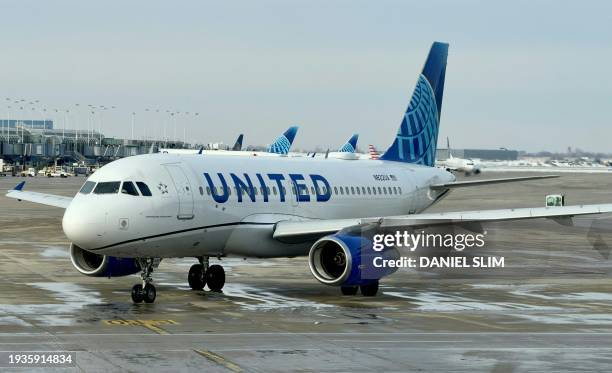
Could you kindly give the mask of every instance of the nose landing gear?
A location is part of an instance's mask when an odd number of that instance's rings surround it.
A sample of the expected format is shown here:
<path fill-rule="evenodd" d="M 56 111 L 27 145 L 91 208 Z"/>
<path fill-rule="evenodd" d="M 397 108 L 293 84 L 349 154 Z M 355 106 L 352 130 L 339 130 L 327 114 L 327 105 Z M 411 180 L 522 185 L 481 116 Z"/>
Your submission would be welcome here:
<path fill-rule="evenodd" d="M 151 275 L 155 268 L 159 266 L 161 259 L 157 258 L 137 258 L 138 262 L 142 270 L 141 274 L 142 284 L 138 284 L 134 285 L 131 292 L 131 296 L 134 303 L 140 303 L 143 301 L 146 303 L 153 303 L 156 298 L 156 289 L 152 282 L 153 280 Z"/>
<path fill-rule="evenodd" d="M 218 292 L 220 293 L 225 283 L 225 273 L 223 267 L 219 265 L 213 265 L 209 266 L 209 257 L 197 257 L 201 264 L 195 264 L 190 268 L 188 276 L 188 283 L 193 290 L 203 290 L 205 285 L 207 285 L 211 291 Z"/>

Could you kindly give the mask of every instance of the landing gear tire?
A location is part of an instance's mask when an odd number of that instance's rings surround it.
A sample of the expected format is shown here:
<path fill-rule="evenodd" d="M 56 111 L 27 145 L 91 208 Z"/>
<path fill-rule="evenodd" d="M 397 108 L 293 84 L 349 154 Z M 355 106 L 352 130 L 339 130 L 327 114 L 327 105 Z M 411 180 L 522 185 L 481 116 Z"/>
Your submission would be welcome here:
<path fill-rule="evenodd" d="M 217 292 L 221 292 L 222 289 L 225 283 L 225 273 L 223 267 L 219 265 L 213 265 L 208 268 L 205 274 L 205 281 L 211 291 Z"/>
<path fill-rule="evenodd" d="M 203 265 L 199 264 L 195 264 L 190 267 L 188 278 L 188 282 L 192 290 L 202 290 L 206 284 L 206 280 Z"/>
<path fill-rule="evenodd" d="M 154 269 L 158 267 L 161 260 L 160 258 L 136 258 L 141 269 L 141 274 L 142 284 L 138 284 L 134 285 L 131 292 L 131 296 L 134 303 L 140 303 L 143 301 L 146 303 L 153 303 L 156 298 L 156 290 L 151 282 L 153 281 L 152 276 Z"/>
<path fill-rule="evenodd" d="M 356 295 L 359 288 L 358 286 L 342 286 L 341 289 L 342 294 L 348 296 Z"/>
<path fill-rule="evenodd" d="M 150 284 L 146 284 L 143 290 L 142 295 L 143 299 L 145 303 L 152 303 L 155 301 L 156 295 L 156 290 L 155 286 L 149 283 Z"/>
<path fill-rule="evenodd" d="M 143 297 L 143 288 L 141 284 L 137 284 L 133 286 L 131 293 L 131 297 L 134 303 L 140 303 L 144 300 Z"/>
<path fill-rule="evenodd" d="M 360 287 L 361 295 L 370 297 L 376 295 L 378 291 L 379 285 L 378 281 L 375 282 L 367 285 L 361 285 Z"/>

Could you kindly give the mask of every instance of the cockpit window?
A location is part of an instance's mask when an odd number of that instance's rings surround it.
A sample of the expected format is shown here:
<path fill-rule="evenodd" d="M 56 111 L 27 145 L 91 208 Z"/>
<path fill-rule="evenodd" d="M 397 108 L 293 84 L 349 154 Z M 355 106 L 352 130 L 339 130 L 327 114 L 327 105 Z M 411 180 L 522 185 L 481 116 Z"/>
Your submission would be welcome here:
<path fill-rule="evenodd" d="M 124 181 L 121 188 L 121 192 L 122 194 L 126 194 L 134 196 L 139 196 L 138 192 L 136 189 L 136 188 L 132 182 L 128 181 Z"/>
<path fill-rule="evenodd" d="M 102 182 L 98 183 L 94 190 L 94 194 L 115 194 L 119 192 L 119 188 L 121 183 L 117 181 L 118 182 Z"/>
<path fill-rule="evenodd" d="M 96 183 L 92 181 L 86 181 L 82 187 L 79 192 L 82 194 L 88 194 L 93 190 Z"/>
<path fill-rule="evenodd" d="M 151 192 L 147 185 L 143 182 L 137 181 L 136 183 L 140 191 L 143 196 L 152 196 Z"/>

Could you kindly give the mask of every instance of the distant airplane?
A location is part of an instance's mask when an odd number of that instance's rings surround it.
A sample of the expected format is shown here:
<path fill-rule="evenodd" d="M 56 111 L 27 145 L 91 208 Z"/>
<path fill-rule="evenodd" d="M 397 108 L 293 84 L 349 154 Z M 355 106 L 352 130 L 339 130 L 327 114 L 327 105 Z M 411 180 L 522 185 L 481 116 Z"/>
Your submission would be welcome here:
<path fill-rule="evenodd" d="M 370 159 L 374 160 L 378 160 L 380 156 L 379 153 L 374 146 L 374 145 L 369 144 L 371 145 L 368 145 L 368 149 L 370 157 Z"/>
<path fill-rule="evenodd" d="M 234 145 L 231 150 L 234 151 L 241 151 L 242 149 L 243 139 L 244 135 L 242 134 L 240 134 L 237 139 Z"/>
<path fill-rule="evenodd" d="M 337 152 L 342 153 L 356 153 L 357 143 L 359 136 L 358 134 L 353 134 L 349 140 L 337 150 Z"/>
<path fill-rule="evenodd" d="M 70 257 L 75 268 L 84 275 L 99 277 L 114 277 L 140 273 L 141 281 L 131 289 L 132 302 L 154 302 L 156 295 L 153 276 L 163 258 L 196 258 L 186 277 L 191 289 L 202 290 L 206 285 L 212 291 L 221 291 L 225 283 L 225 271 L 220 264 L 209 265 L 209 259 L 230 256 L 258 258 L 289 258 L 306 255 L 311 273 L 322 284 L 339 287 L 343 295 L 377 295 L 380 280 L 392 272 L 377 269 L 376 258 L 380 259 L 367 232 L 409 229 L 414 232 L 435 227 L 445 230 L 456 228 L 480 231 L 481 223 L 542 218 L 549 218 L 562 224 L 574 216 L 612 212 L 612 204 L 422 213 L 454 189 L 554 177 L 549 175 L 466 181 L 457 181 L 454 174 L 434 166 L 447 60 L 448 44 L 435 42 L 432 46 L 398 130 L 393 133 L 392 143 L 379 160 L 364 162 L 341 159 L 273 156 L 238 156 L 185 154 L 146 154 L 119 159 L 102 167 L 89 177 L 77 194 L 72 197 L 25 191 L 23 181 L 6 194 L 11 198 L 64 208 L 62 224 L 64 232 L 70 243 Z M 286 154 L 295 134 L 293 129 L 279 145 Z M 293 271 L 306 270 L 300 261 Z"/>
<path fill-rule="evenodd" d="M 276 139 L 275 142 L 268 146 L 267 151 L 269 153 L 277 154 L 286 155 L 288 154 L 293 142 L 299 127 L 297 126 L 292 126 L 286 130 L 283 134 Z"/>
<path fill-rule="evenodd" d="M 480 166 L 475 163 L 472 159 L 457 158 L 453 157 L 451 148 L 450 147 L 450 142 L 447 136 L 447 146 L 449 157 L 445 160 L 440 162 L 440 165 L 445 168 L 449 171 L 462 172 L 467 176 L 471 175 L 472 173 L 476 174 L 480 174 L 481 172 Z"/>

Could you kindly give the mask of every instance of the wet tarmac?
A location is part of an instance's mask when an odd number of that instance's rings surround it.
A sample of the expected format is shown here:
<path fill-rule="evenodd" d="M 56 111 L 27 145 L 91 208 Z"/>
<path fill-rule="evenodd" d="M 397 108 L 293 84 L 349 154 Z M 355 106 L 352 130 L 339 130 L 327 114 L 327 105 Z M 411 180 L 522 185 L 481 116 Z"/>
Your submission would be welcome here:
<path fill-rule="evenodd" d="M 382 281 L 378 297 L 341 296 L 339 289 L 319 284 L 311 275 L 305 258 L 252 260 L 225 258 L 220 261 L 228 278 L 223 293 L 190 290 L 185 279 L 194 258 L 164 260 L 153 277 L 159 293 L 155 304 L 131 304 L 129 289 L 140 279 L 136 276 L 108 279 L 81 276 L 72 266 L 67 252 L 68 244 L 60 228 L 63 210 L 0 197 L 0 351 L 76 351 L 77 366 L 64 371 L 112 372 L 117 371 L 181 372 L 185 371 L 228 372 L 345 371 L 459 371 L 464 372 L 581 371 L 609 371 L 612 366 L 612 268 L 605 229 L 594 231 L 592 220 L 576 220 L 576 226 L 565 226 L 549 220 L 495 224 L 486 227 L 494 245 L 473 254 L 505 257 L 505 268 L 471 269 L 403 270 Z M 443 211 L 542 206 L 546 194 L 565 193 L 568 204 L 612 202 L 612 174 L 565 174 L 558 179 L 457 190 L 430 211 Z M 54 179 L 30 177 L 25 189 L 72 196 L 85 178 Z M 0 191 L 16 185 L 20 178 L 4 177 L 0 179 Z M 612 218 L 598 219 L 598 226 L 612 227 Z M 489 173 L 480 177 L 519 176 L 514 173 Z"/>

